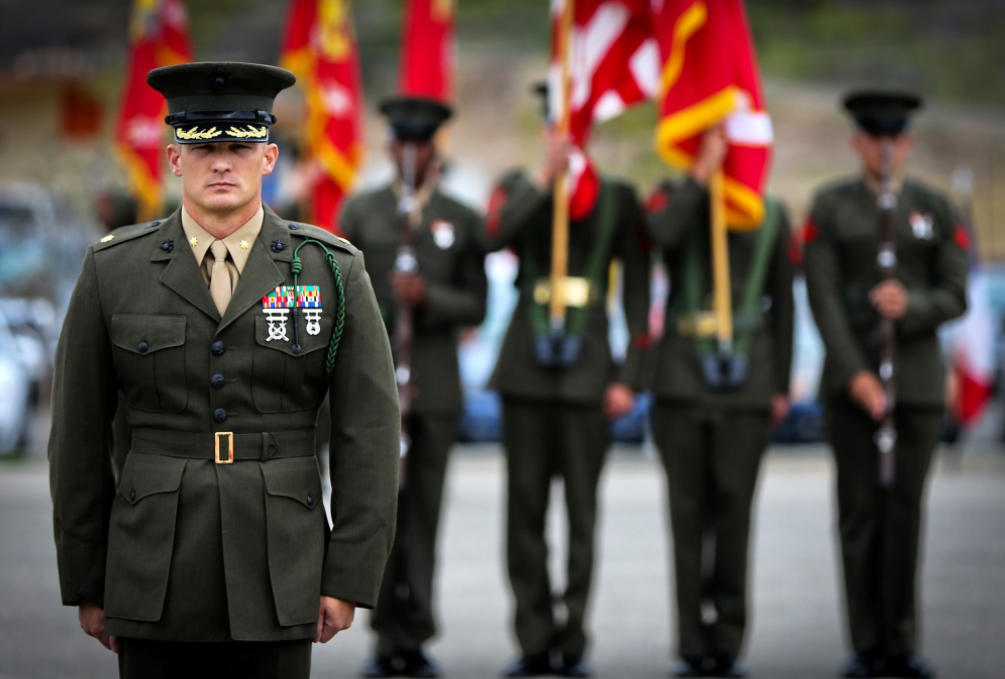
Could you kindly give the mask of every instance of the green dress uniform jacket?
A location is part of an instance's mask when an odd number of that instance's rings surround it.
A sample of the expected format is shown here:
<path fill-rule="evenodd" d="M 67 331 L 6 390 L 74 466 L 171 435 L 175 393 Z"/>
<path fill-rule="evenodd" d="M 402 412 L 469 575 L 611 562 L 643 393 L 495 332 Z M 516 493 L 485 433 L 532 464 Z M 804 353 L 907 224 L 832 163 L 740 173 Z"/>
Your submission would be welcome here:
<path fill-rule="evenodd" d="M 684 261 L 687 255 L 689 238 L 697 234 L 703 274 L 703 293 L 712 294 L 712 271 L 707 190 L 689 178 L 678 187 L 668 183 L 661 184 L 650 200 L 648 220 L 650 237 L 662 251 L 670 279 L 670 293 L 667 300 L 664 333 L 656 349 L 654 382 L 651 386 L 658 400 L 681 403 L 697 408 L 710 407 L 735 410 L 769 410 L 773 394 L 788 394 L 792 359 L 794 307 L 793 294 L 793 267 L 789 257 L 789 225 L 785 210 L 778 210 L 780 220 L 763 287 L 764 312 L 758 321 L 749 346 L 749 375 L 744 385 L 728 390 L 714 389 L 704 381 L 700 367 L 697 344 L 692 337 L 682 335 L 677 324 L 684 307 L 680 298 L 684 285 Z M 731 290 L 734 314 L 738 313 L 761 231 L 729 232 L 728 239 Z"/>
<path fill-rule="evenodd" d="M 104 608 L 108 635 L 176 641 L 277 640 L 314 638 L 321 594 L 373 607 L 395 529 L 399 419 L 391 353 L 361 252 L 317 227 L 285 222 L 266 207 L 264 223 L 224 315 L 221 319 L 183 233 L 179 211 L 162 222 L 124 227 L 87 251 L 57 348 L 50 459 L 54 523 L 62 599 L 67 606 L 88 600 Z M 320 286 L 320 328 L 310 326 L 302 308 L 299 314 L 299 347 L 294 344 L 293 313 L 286 320 L 284 338 L 263 312 L 263 297 L 292 282 L 293 250 L 308 237 L 323 242 L 340 269 L 346 296 L 341 344 L 329 379 L 325 369 L 330 339 L 338 324 L 338 299 L 332 269 L 320 247 L 305 245 L 298 285 Z M 322 485 L 313 449 L 318 409 L 328 392 L 331 405 L 331 529 L 322 506 Z M 119 389 L 124 393 L 131 441 L 117 488 L 110 468 L 111 424 Z M 226 463 L 232 442 L 234 463 Z"/>
<path fill-rule="evenodd" d="M 821 382 L 821 396 L 828 401 L 844 394 L 852 374 L 862 370 L 878 371 L 880 355 L 879 315 L 869 300 L 869 293 L 880 281 L 876 258 L 879 246 L 879 214 L 875 195 L 862 178 L 840 181 L 821 190 L 815 197 L 804 232 L 806 277 L 811 306 L 827 352 Z M 897 258 L 896 277 L 908 290 L 908 303 L 905 316 L 898 324 L 895 368 L 898 404 L 941 407 L 944 403 L 946 383 L 937 331 L 940 324 L 962 315 L 966 311 L 967 239 L 950 203 L 941 194 L 910 177 L 904 181 L 893 219 Z"/>
<path fill-rule="evenodd" d="M 946 389 L 945 375 L 937 331 L 940 324 L 963 314 L 966 308 L 967 252 L 969 240 L 946 197 L 911 178 L 903 183 L 893 218 L 897 259 L 895 276 L 908 290 L 906 315 L 897 324 L 894 378 L 896 382 L 894 482 L 889 488 L 880 488 L 878 454 L 874 439 L 878 424 L 847 395 L 848 381 L 862 369 L 877 374 L 880 360 L 880 317 L 867 296 L 880 281 L 876 260 L 879 251 L 880 215 L 876 196 L 863 179 L 851 179 L 823 188 L 816 197 L 804 230 L 806 276 L 810 303 L 826 349 L 821 395 L 826 405 L 826 424 L 836 461 L 839 531 L 844 571 L 846 608 L 852 646 L 857 653 L 898 656 L 914 653 L 918 647 L 917 612 L 917 576 L 925 484 L 939 436 Z"/>
<path fill-rule="evenodd" d="M 489 252 L 511 247 L 521 259 L 516 282 L 520 295 L 504 340 L 490 386 L 505 396 L 530 399 L 599 404 L 608 385 L 615 382 L 624 383 L 637 390 L 644 387 L 644 361 L 648 348 L 649 279 L 650 269 L 649 255 L 644 246 L 645 219 L 633 188 L 627 183 L 607 178 L 615 205 L 614 214 L 616 229 L 595 294 L 599 302 L 592 305 L 584 331 L 582 352 L 575 364 L 563 371 L 539 366 L 534 355 L 534 331 L 528 308 L 533 304 L 534 281 L 529 280 L 527 263 L 524 259 L 529 239 L 535 257 L 534 268 L 537 278 L 547 278 L 551 268 L 552 194 L 540 191 L 523 172 L 514 171 L 506 175 L 494 192 L 486 221 L 485 244 Z M 622 298 L 630 339 L 624 363 L 617 365 L 612 357 L 608 338 L 609 326 L 606 306 L 609 263 L 615 259 L 620 259 L 623 276 Z M 569 225 L 568 276 L 584 276 L 593 245 L 599 231 L 598 209 L 585 219 Z"/>
<path fill-rule="evenodd" d="M 422 219 L 414 234 L 414 246 L 420 272 L 427 282 L 426 303 L 416 309 L 411 379 L 416 387 L 411 409 L 416 413 L 457 414 L 464 405 L 457 357 L 459 332 L 463 327 L 480 325 L 486 314 L 487 282 L 480 243 L 481 219 L 477 213 L 435 189 L 422 209 Z M 397 211 L 398 199 L 393 187 L 389 186 L 353 197 L 346 202 L 339 221 L 341 230 L 355 246 L 366 253 L 375 293 L 390 336 L 394 336 L 397 305 L 390 280 L 402 238 L 404 219 Z"/>
<path fill-rule="evenodd" d="M 371 623 L 378 636 L 377 653 L 384 656 L 415 651 L 436 634 L 433 588 L 437 539 L 448 458 L 455 440 L 457 416 L 463 405 L 458 362 L 458 337 L 463 327 L 480 324 L 486 313 L 487 281 L 480 243 L 481 217 L 472 210 L 434 189 L 422 209 L 422 218 L 412 237 L 419 273 L 426 279 L 426 303 L 416 309 L 411 372 L 416 388 L 409 425 L 410 446 L 398 509 L 398 531 Z M 404 219 L 397 211 L 398 198 L 392 185 L 347 200 L 340 221 L 341 228 L 357 247 L 366 252 L 377 298 L 391 337 L 395 335 L 397 304 L 390 281 L 404 229 Z"/>

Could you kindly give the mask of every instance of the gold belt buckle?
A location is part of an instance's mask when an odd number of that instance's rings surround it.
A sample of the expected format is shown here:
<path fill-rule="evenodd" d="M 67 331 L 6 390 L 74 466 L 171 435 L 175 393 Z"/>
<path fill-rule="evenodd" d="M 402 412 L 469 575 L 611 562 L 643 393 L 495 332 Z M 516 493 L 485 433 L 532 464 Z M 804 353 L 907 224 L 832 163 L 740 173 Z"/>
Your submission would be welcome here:
<path fill-rule="evenodd" d="M 215 464 L 232 464 L 234 461 L 234 436 L 233 432 L 217 432 L 215 435 Z M 228 437 L 228 454 L 227 459 L 221 459 L 220 454 L 220 440 L 222 436 Z"/>

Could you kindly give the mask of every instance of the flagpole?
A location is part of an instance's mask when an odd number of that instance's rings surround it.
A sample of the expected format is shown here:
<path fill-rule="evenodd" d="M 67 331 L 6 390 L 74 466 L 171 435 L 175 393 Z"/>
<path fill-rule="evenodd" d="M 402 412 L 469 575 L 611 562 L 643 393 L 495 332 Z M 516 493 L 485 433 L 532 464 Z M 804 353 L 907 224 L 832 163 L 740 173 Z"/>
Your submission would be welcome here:
<path fill-rule="evenodd" d="M 569 204 L 567 176 L 568 168 L 564 165 L 555 176 L 554 185 L 552 259 L 550 282 L 550 296 L 549 313 L 552 330 L 557 334 L 564 331 L 566 316 L 565 293 L 565 282 L 568 265 L 568 221 Z M 555 132 L 558 139 L 563 140 L 567 139 L 570 127 L 570 97 L 571 93 L 570 48 L 572 33 L 575 0 L 564 0 L 558 36 L 560 43 L 561 74 L 560 93 L 561 109 Z"/>
<path fill-rule="evenodd" d="M 714 310 L 716 321 L 716 330 L 720 355 L 728 355 L 732 353 L 733 327 L 729 266 L 728 243 L 723 186 L 723 170 L 719 168 L 712 174 L 709 185 L 711 204 L 711 239 L 714 297 Z"/>

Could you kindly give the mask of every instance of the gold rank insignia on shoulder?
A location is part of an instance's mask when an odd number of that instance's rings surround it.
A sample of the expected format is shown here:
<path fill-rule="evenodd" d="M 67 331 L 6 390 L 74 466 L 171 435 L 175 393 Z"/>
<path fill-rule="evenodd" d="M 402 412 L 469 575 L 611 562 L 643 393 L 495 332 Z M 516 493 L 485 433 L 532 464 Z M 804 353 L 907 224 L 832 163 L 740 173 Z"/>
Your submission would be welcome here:
<path fill-rule="evenodd" d="M 244 250 L 248 250 L 250 246 L 247 240 L 241 240 L 239 244 L 240 249 Z"/>
<path fill-rule="evenodd" d="M 106 243 L 111 241 L 116 237 L 113 235 L 108 235 L 100 239 L 101 244 L 102 243 Z"/>
<path fill-rule="evenodd" d="M 199 242 L 198 237 L 194 236 L 193 237 L 189 239 L 189 242 L 190 246 L 194 248 L 197 247 Z"/>
<path fill-rule="evenodd" d="M 340 236 L 336 236 L 337 239 L 347 244 L 347 245 L 351 245 L 351 242 L 345 238 L 344 238 Z"/>

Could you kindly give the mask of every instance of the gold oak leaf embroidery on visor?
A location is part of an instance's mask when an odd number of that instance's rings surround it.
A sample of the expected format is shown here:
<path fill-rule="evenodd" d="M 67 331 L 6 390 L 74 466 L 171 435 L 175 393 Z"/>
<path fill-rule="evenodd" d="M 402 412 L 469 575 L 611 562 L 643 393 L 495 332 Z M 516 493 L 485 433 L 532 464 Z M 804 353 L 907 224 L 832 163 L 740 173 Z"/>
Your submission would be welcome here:
<path fill-rule="evenodd" d="M 218 130 L 215 126 L 206 131 L 198 131 L 197 127 L 193 126 L 190 130 L 186 131 L 182 129 L 177 129 L 176 132 L 177 136 L 181 139 L 188 140 L 199 140 L 212 139 L 221 135 L 224 131 Z"/>
<path fill-rule="evenodd" d="M 237 138 L 262 138 L 268 135 L 268 127 L 263 127 L 256 129 L 253 125 L 248 125 L 246 130 L 239 129 L 233 126 L 226 132 L 231 136 Z"/>

